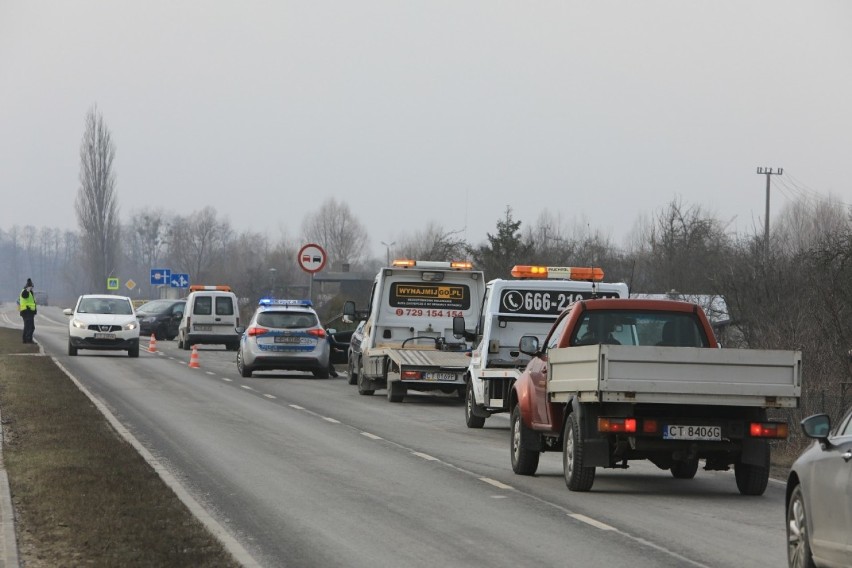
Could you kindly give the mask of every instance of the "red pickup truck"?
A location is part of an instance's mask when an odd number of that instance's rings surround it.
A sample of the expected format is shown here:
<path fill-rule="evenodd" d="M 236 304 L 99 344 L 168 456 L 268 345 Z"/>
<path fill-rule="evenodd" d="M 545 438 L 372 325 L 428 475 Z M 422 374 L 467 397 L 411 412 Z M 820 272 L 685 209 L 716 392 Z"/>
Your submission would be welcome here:
<path fill-rule="evenodd" d="M 743 495 L 761 495 L 768 483 L 770 456 L 769 440 L 787 438 L 787 423 L 767 419 L 768 408 L 797 407 L 801 391 L 801 352 L 795 351 L 735 349 L 719 349 L 708 319 L 699 305 L 680 301 L 636 299 L 595 299 L 578 302 L 560 315 L 541 346 L 535 336 L 522 336 L 518 349 L 532 358 L 514 385 L 509 403 L 511 418 L 511 464 L 516 474 L 534 475 L 542 451 L 562 451 L 566 485 L 572 491 L 589 491 L 594 483 L 596 468 L 627 468 L 630 460 L 646 459 L 680 479 L 693 479 L 702 459 L 706 470 L 726 470 L 734 466 L 737 487 Z"/>

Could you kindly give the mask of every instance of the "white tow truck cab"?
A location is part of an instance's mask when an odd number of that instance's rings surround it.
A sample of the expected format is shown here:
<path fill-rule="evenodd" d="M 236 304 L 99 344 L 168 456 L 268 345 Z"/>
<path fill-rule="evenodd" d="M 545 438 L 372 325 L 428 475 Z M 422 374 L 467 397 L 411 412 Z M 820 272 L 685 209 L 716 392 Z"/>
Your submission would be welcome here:
<path fill-rule="evenodd" d="M 476 331 L 475 345 L 465 379 L 467 383 L 465 410 L 466 425 L 471 428 L 482 428 L 487 417 L 496 413 L 507 412 L 512 385 L 529 361 L 529 356 L 522 354 L 518 347 L 521 336 L 536 336 L 542 341 L 559 314 L 578 300 L 597 298 L 627 298 L 629 293 L 626 283 L 603 283 L 604 271 L 599 268 L 571 267 L 556 267 L 516 265 L 511 272 L 514 279 L 495 279 L 487 283 Z"/>
<path fill-rule="evenodd" d="M 485 288 L 484 275 L 468 262 L 454 262 L 395 260 L 390 266 L 381 269 L 375 278 L 363 330 L 364 337 L 358 348 L 352 346 L 352 371 L 356 376 L 351 378 L 362 395 L 372 395 L 376 389 L 386 388 L 389 402 L 401 402 L 408 389 L 423 391 L 438 390 L 463 397 L 465 390 L 465 372 L 469 364 L 468 352 Z M 350 318 L 357 316 L 355 304 L 350 301 L 344 304 L 344 315 Z"/>

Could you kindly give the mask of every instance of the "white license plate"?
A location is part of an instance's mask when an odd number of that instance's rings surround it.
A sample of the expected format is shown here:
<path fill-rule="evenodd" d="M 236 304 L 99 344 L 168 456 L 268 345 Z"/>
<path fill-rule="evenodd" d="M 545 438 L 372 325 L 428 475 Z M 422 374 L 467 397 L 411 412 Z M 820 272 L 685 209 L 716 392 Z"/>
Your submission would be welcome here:
<path fill-rule="evenodd" d="M 666 425 L 663 430 L 663 439 L 684 440 L 721 441 L 721 426 L 684 425 Z"/>
<path fill-rule="evenodd" d="M 193 327 L 195 331 L 212 331 L 212 325 L 204 324 L 197 324 L 193 326 Z"/>
<path fill-rule="evenodd" d="M 429 381 L 448 381 L 450 382 L 458 380 L 458 375 L 454 373 L 444 372 L 425 372 L 423 376 L 424 380 Z"/>
<path fill-rule="evenodd" d="M 95 340 L 96 339 L 107 339 L 111 340 L 116 338 L 114 333 L 97 333 L 97 331 L 94 335 Z"/>
<path fill-rule="evenodd" d="M 289 344 L 299 345 L 302 344 L 308 344 L 308 338 L 299 337 L 295 336 L 274 336 L 274 343 Z"/>

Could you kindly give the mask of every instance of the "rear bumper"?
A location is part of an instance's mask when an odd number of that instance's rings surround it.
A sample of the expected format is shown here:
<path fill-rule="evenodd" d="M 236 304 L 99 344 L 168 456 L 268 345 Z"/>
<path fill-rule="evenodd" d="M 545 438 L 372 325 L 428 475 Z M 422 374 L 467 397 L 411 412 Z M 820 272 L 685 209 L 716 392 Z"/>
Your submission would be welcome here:
<path fill-rule="evenodd" d="M 191 345 L 198 344 L 210 344 L 233 345 L 239 344 L 240 340 L 240 335 L 234 334 L 216 334 L 194 333 L 189 333 L 187 336 L 188 343 Z"/>

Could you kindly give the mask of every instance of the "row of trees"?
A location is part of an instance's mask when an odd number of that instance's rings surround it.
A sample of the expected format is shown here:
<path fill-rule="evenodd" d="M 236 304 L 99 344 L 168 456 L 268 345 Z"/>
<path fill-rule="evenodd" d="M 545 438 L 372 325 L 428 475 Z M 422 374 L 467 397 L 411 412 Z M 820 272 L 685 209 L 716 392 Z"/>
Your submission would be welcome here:
<path fill-rule="evenodd" d="M 698 294 L 723 297 L 731 320 L 722 337 L 726 346 L 802 350 L 805 373 L 801 410 L 779 412 L 795 426 L 802 416 L 825 411 L 836 417 L 851 402 L 852 292 L 847 284 L 852 276 L 852 220 L 846 207 L 837 202 L 800 200 L 786 207 L 775 221 L 769 244 L 764 242 L 762 229 L 743 235 L 730 231 L 727 224 L 704 209 L 675 199 L 638 223 L 626 246 L 616 246 L 609 237 L 583 223 L 571 225 L 546 210 L 530 224 L 515 218 L 509 206 L 483 241 L 474 244 L 435 223 L 397 238 L 396 256 L 429 260 L 472 259 L 488 278 L 507 277 L 514 263 L 603 267 L 609 281 L 627 281 L 632 293 Z M 27 226 L 0 232 L 0 258 L 9 269 L 0 273 L 0 287 L 6 296 L 16 296 L 26 277 L 33 277 L 39 290 L 49 290 L 52 298 L 68 301 L 80 293 L 103 289 L 108 275 L 134 280 L 141 285 L 135 294 L 148 299 L 158 293 L 147 284 L 151 267 L 167 267 L 190 274 L 194 282 L 229 284 L 251 302 L 268 293 L 284 294 L 306 290 L 309 276 L 298 268 L 296 254 L 302 242 L 317 242 L 329 253 L 329 270 L 341 270 L 345 264 L 352 271 L 373 274 L 385 261 L 369 256 L 369 233 L 344 202 L 331 198 L 303 221 L 300 234 L 274 241 L 264 234 L 237 231 L 210 206 L 182 217 L 155 208 L 132 212 L 122 224 L 119 220 L 113 161 L 115 149 L 101 117 L 94 108 L 87 117 L 81 152 L 80 185 L 76 204 L 79 233 Z M 794 426 L 789 452 L 794 455 L 804 441 Z M 354 298 L 362 305 L 367 298 Z"/>

